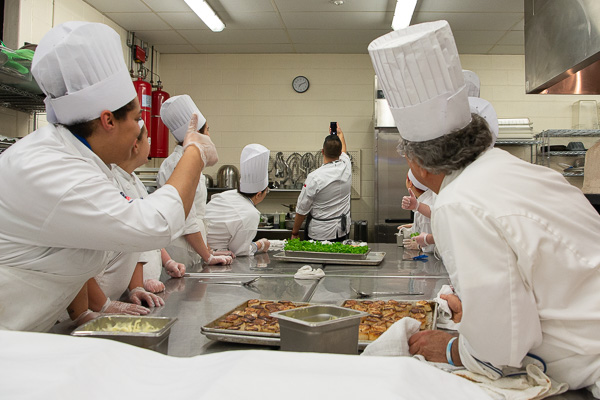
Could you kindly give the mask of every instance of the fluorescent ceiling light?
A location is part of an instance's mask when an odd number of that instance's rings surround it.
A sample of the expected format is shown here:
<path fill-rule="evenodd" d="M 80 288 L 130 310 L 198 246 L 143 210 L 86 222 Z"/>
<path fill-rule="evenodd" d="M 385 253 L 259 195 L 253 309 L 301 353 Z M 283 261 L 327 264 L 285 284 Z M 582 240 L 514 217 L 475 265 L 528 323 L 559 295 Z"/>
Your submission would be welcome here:
<path fill-rule="evenodd" d="M 225 27 L 225 25 L 212 9 L 208 3 L 204 0 L 184 0 L 188 5 L 202 20 L 212 31 L 217 32 L 221 32 Z"/>
<path fill-rule="evenodd" d="M 397 2 L 392 23 L 392 29 L 396 30 L 405 28 L 409 26 L 416 6 L 417 0 L 397 0 Z"/>

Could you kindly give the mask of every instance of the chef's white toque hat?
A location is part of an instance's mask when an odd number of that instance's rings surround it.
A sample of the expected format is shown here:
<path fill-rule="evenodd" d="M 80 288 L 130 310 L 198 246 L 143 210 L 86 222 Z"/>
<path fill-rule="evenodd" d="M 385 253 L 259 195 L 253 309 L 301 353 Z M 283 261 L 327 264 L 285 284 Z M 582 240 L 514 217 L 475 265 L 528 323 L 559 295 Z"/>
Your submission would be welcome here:
<path fill-rule="evenodd" d="M 264 190 L 268 185 L 268 168 L 270 152 L 267 148 L 259 144 L 248 144 L 242 151 L 240 159 L 240 171 L 241 175 L 240 182 L 240 191 L 244 193 L 257 193 Z"/>
<path fill-rule="evenodd" d="M 448 22 L 444 21 L 436 21 L 411 26 L 385 35 L 371 42 L 368 48 L 373 64 L 401 136 L 407 140 L 417 142 L 431 140 L 465 127 L 471 119 L 466 89 L 458 52 Z"/>
<path fill-rule="evenodd" d="M 480 97 L 480 80 L 478 76 L 475 72 L 468 70 L 462 70 L 467 90 L 468 97 Z"/>
<path fill-rule="evenodd" d="M 137 95 L 124 60 L 120 36 L 109 26 L 99 23 L 73 21 L 64 23 L 53 28 L 42 38 L 36 49 L 32 62 L 32 73 L 39 86 L 46 95 L 45 101 L 48 122 L 69 125 L 88 121 L 98 118 L 103 110 L 115 111 L 133 100 Z"/>
<path fill-rule="evenodd" d="M 471 113 L 475 113 L 484 118 L 488 124 L 490 130 L 492 134 L 492 143 L 490 147 L 493 147 L 499 134 L 499 125 L 497 115 L 492 105 L 486 100 L 480 98 L 474 97 L 469 97 L 468 99 Z"/>
<path fill-rule="evenodd" d="M 162 121 L 170 130 L 172 134 L 178 142 L 183 142 L 192 116 L 192 114 L 197 114 L 198 118 L 197 131 L 206 124 L 206 119 L 199 110 L 194 102 L 189 95 L 178 95 L 170 98 L 162 104 L 160 112 Z"/>
<path fill-rule="evenodd" d="M 409 168 L 408 175 L 408 179 L 412 182 L 414 186 L 422 191 L 427 191 L 429 188 L 423 184 L 419 181 L 417 179 L 414 175 L 411 168 L 410 170 Z"/>

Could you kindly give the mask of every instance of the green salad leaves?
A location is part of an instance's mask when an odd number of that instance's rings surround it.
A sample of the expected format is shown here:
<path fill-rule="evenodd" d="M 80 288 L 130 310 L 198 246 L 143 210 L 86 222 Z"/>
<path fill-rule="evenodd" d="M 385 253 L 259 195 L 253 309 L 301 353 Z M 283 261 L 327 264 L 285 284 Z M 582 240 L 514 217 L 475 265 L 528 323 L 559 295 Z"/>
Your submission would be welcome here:
<path fill-rule="evenodd" d="M 301 251 L 318 252 L 341 253 L 364 254 L 368 252 L 368 246 L 358 246 L 346 245 L 338 242 L 330 244 L 324 244 L 320 242 L 316 242 L 302 241 L 298 239 L 292 239 L 287 241 L 284 250 L 289 251 Z"/>

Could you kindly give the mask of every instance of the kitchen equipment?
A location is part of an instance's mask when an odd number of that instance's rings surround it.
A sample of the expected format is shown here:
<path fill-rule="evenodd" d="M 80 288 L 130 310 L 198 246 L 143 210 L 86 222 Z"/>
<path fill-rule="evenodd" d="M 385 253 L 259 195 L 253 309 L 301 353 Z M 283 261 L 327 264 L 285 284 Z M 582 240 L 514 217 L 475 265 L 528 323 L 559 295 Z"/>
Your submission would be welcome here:
<path fill-rule="evenodd" d="M 386 254 L 385 252 L 374 252 L 370 251 L 365 259 L 353 259 L 329 258 L 332 253 L 320 253 L 321 257 L 308 258 L 308 257 L 287 256 L 285 252 L 281 252 L 272 256 L 277 260 L 300 263 L 342 265 L 377 266 L 382 262 Z"/>
<path fill-rule="evenodd" d="M 208 284 L 223 284 L 227 285 L 246 286 L 250 286 L 260 279 L 260 277 L 257 277 L 247 281 L 219 281 L 215 282 L 209 281 L 199 281 L 199 283 Z"/>
<path fill-rule="evenodd" d="M 416 295 L 416 296 L 420 295 L 424 295 L 424 293 L 422 292 L 375 292 L 377 291 L 369 292 L 365 292 L 356 290 L 354 287 L 351 287 L 351 290 L 355 292 L 358 298 L 365 298 L 381 296 L 389 296 L 402 295 L 411 296 Z"/>
<path fill-rule="evenodd" d="M 239 184 L 239 171 L 235 166 L 231 165 L 224 165 L 219 168 L 217 175 L 217 187 L 222 188 L 237 188 Z"/>
<path fill-rule="evenodd" d="M 212 177 L 211 176 L 207 174 L 203 174 L 205 180 L 205 184 L 207 188 L 211 188 L 214 186 L 214 182 Z"/>
<path fill-rule="evenodd" d="M 348 354 L 358 354 L 358 328 L 361 317 L 367 317 L 368 313 L 347 308 L 328 305 L 316 305 L 289 310 L 275 312 L 270 315 L 279 319 L 281 350 L 288 351 Z"/>
<path fill-rule="evenodd" d="M 84 324 L 74 330 L 71 335 L 75 336 L 88 337 L 105 338 L 156 351 L 165 354 L 168 352 L 168 341 L 172 325 L 177 321 L 177 318 L 138 316 L 113 315 L 109 316 L 102 316 Z M 117 331 L 114 329 L 129 329 L 133 330 L 140 327 L 143 330 L 130 332 L 124 331 Z"/>
<path fill-rule="evenodd" d="M 290 219 L 285 221 L 285 229 L 292 230 L 294 225 L 295 221 L 294 219 Z M 302 223 L 300 227 L 300 229 L 305 229 L 306 218 Z M 295 213 L 291 213 L 289 214 L 294 214 L 295 216 Z"/>

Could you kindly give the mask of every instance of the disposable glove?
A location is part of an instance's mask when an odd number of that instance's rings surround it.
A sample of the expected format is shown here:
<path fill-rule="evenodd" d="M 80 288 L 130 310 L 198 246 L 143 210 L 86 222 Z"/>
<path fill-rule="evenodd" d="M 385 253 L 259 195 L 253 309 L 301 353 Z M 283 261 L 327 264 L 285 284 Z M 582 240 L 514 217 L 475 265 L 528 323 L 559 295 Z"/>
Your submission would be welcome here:
<path fill-rule="evenodd" d="M 108 297 L 105 303 L 100 311 L 101 313 L 112 314 L 142 315 L 147 315 L 150 311 L 149 309 L 140 305 L 136 304 L 127 303 L 118 301 L 112 301 Z"/>
<path fill-rule="evenodd" d="M 215 165 L 218 161 L 218 154 L 216 148 L 209 135 L 205 134 L 200 134 L 197 130 L 198 115 L 193 114 L 183 141 L 183 150 L 185 150 L 188 146 L 193 145 L 197 147 L 200 151 L 202 159 L 204 163 L 204 167 L 209 167 Z"/>
<path fill-rule="evenodd" d="M 186 272 L 186 268 L 185 264 L 179 263 L 178 263 L 172 259 L 169 259 L 164 265 L 164 267 L 168 275 L 175 278 L 179 278 L 183 276 Z"/>
<path fill-rule="evenodd" d="M 419 235 L 414 238 L 418 245 L 422 247 L 425 247 L 434 243 L 428 243 L 427 240 L 428 233 L 420 233 L 420 235 Z"/>
<path fill-rule="evenodd" d="M 417 211 L 418 207 L 419 207 L 419 203 L 416 197 L 411 189 L 409 189 L 409 196 L 403 196 L 401 205 L 403 209 Z"/>
<path fill-rule="evenodd" d="M 217 256 L 230 256 L 233 258 L 235 258 L 235 254 L 231 251 L 227 250 L 222 250 L 218 251 L 211 251 L 211 254 Z"/>
<path fill-rule="evenodd" d="M 256 242 L 257 246 L 257 252 L 262 253 L 266 253 L 268 250 L 270 246 L 270 242 L 265 238 L 261 238 L 263 239 L 260 239 Z"/>
<path fill-rule="evenodd" d="M 214 265 L 219 264 L 228 265 L 232 263 L 232 257 L 230 256 L 220 256 L 210 255 L 209 259 L 205 262 L 209 265 Z"/>
<path fill-rule="evenodd" d="M 147 279 L 145 280 L 144 281 L 144 289 L 149 292 L 153 293 L 157 293 L 161 292 L 165 290 L 165 286 L 161 281 L 154 279 Z"/>
<path fill-rule="evenodd" d="M 75 326 L 80 326 L 86 323 L 103 315 L 103 314 L 88 309 L 80 314 L 74 321 Z"/>
<path fill-rule="evenodd" d="M 411 239 L 404 239 L 403 242 L 405 249 L 414 250 L 419 250 L 419 246 L 417 242 L 415 240 Z"/>
<path fill-rule="evenodd" d="M 129 291 L 129 299 L 131 303 L 136 304 L 141 306 L 143 300 L 147 303 L 149 307 L 155 307 L 164 306 L 164 300 L 158 296 L 152 293 L 148 292 L 142 287 L 137 287 Z"/>

